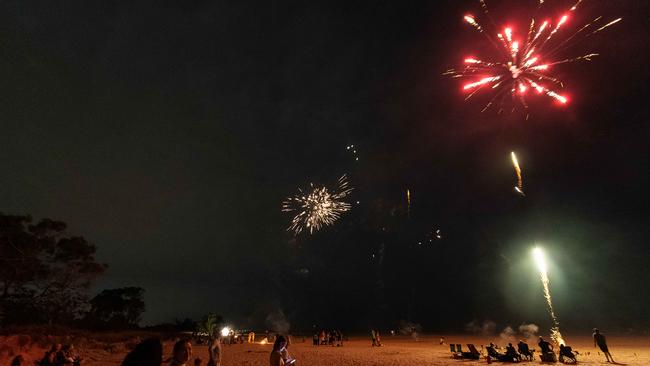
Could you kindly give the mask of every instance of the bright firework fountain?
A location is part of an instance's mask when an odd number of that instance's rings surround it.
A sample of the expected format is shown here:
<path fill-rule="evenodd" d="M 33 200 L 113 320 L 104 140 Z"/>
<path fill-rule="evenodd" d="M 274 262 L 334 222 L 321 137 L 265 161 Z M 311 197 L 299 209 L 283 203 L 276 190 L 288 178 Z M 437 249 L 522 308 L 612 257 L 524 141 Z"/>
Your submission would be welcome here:
<path fill-rule="evenodd" d="M 549 312 L 553 322 L 553 326 L 551 329 L 551 339 L 557 344 L 566 344 L 560 332 L 558 320 L 553 309 L 552 300 L 549 287 L 549 282 L 546 263 L 544 252 L 540 248 L 536 247 L 533 251 L 533 255 L 537 266 L 540 272 L 540 276 L 543 286 L 545 299 L 546 299 L 549 310 Z"/>

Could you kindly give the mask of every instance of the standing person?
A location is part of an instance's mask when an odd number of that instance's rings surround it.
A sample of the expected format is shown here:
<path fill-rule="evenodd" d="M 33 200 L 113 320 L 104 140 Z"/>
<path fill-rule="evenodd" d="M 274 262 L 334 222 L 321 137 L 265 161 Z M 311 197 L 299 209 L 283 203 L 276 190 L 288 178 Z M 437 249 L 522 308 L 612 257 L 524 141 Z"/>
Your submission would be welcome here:
<path fill-rule="evenodd" d="M 26 366 L 27 364 L 27 363 L 22 355 L 16 355 L 18 356 L 14 357 L 11 363 L 11 366 Z"/>
<path fill-rule="evenodd" d="M 373 347 L 376 346 L 376 337 L 375 330 L 373 329 L 371 329 L 371 335 L 372 345 Z"/>
<path fill-rule="evenodd" d="M 163 346 L 159 338 L 148 338 L 141 342 L 130 352 L 127 355 L 124 359 L 121 365 L 124 366 L 159 366 L 162 364 L 163 352 Z"/>
<path fill-rule="evenodd" d="M 287 339 L 283 335 L 278 335 L 273 345 L 269 360 L 270 362 L 270 366 L 287 366 L 295 364 L 295 359 L 291 359 L 288 355 L 287 347 L 288 343 Z"/>
<path fill-rule="evenodd" d="M 380 335 L 379 330 L 375 330 L 375 336 L 376 344 L 379 348 L 381 345 L 381 339 Z"/>
<path fill-rule="evenodd" d="M 286 341 L 286 345 L 281 350 L 282 357 L 285 363 L 285 365 L 292 365 L 296 361 L 290 355 L 288 351 L 288 349 L 291 344 L 291 339 L 290 335 L 285 336 Z"/>
<path fill-rule="evenodd" d="M 594 328 L 593 331 L 594 347 L 598 346 L 605 355 L 607 359 L 607 362 L 611 362 L 613 363 L 615 362 L 608 349 L 605 336 L 601 334 L 598 328 Z"/>
<path fill-rule="evenodd" d="M 219 337 L 214 337 L 216 338 L 212 339 L 208 347 L 209 356 L 209 360 L 206 366 L 220 366 L 222 350 L 221 341 Z"/>
<path fill-rule="evenodd" d="M 187 362 L 188 362 L 192 355 L 192 348 L 191 344 L 189 340 L 182 339 L 175 343 L 173 349 L 173 354 L 172 359 L 169 364 L 169 366 L 185 366 Z"/>

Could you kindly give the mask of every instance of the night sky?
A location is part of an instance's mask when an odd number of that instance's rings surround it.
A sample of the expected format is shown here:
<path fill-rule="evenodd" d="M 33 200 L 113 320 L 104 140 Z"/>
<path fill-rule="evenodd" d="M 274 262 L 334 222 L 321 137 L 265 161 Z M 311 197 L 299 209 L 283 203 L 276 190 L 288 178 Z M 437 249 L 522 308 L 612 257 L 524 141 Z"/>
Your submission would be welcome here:
<path fill-rule="evenodd" d="M 572 28 L 600 15 L 624 21 L 574 47 L 567 55 L 601 52 L 592 62 L 562 66 L 555 71 L 565 81 L 570 103 L 562 108 L 546 97 L 532 97 L 528 121 L 519 113 L 480 112 L 489 95 L 464 102 L 460 81 L 440 75 L 472 53 L 489 52 L 484 39 L 461 19 L 468 12 L 479 15 L 477 1 L 137 1 L 79 1 L 57 2 L 3 1 L 0 5 L 0 112 L 0 212 L 64 220 L 71 234 L 82 235 L 98 246 L 98 259 L 111 265 L 94 290 L 136 285 L 146 289 L 145 325 L 217 312 L 235 325 L 266 329 L 287 322 L 295 330 L 310 329 L 314 325 L 364 331 L 368 326 L 395 327 L 400 320 L 421 324 L 425 330 L 462 330 L 469 321 L 495 320 L 500 326 L 534 322 L 546 329 L 551 325 L 530 251 L 535 244 L 546 248 L 552 292 L 562 327 L 587 332 L 594 326 L 620 330 L 650 328 L 650 252 L 648 187 L 650 3 L 644 0 L 586 0 L 571 21 Z M 311 182 L 329 184 L 348 173 L 356 205 L 334 226 L 296 238 L 285 230 L 291 217 L 280 210 L 283 199 Z M 530 9 L 519 1 L 490 1 L 497 22 L 525 29 Z M 515 150 L 524 173 L 525 199 L 512 192 L 516 181 L 509 154 Z M 574 2 L 555 0 L 546 9 L 553 19 Z M 405 189 L 412 193 L 410 213 L 406 206 Z M 442 239 L 432 238 L 431 231 L 440 229 Z M 354 143 L 357 156 L 345 149 Z"/>

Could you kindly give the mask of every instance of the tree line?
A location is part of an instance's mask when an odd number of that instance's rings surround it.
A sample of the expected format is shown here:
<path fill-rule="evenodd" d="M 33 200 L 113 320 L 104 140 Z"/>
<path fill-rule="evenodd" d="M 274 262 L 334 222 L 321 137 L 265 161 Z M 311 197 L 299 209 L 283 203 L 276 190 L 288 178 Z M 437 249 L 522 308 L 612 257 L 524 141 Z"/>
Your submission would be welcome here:
<path fill-rule="evenodd" d="M 94 282 L 109 268 L 107 264 L 99 263 L 95 257 L 96 247 L 81 236 L 68 235 L 65 222 L 45 218 L 35 223 L 31 216 L 11 215 L 0 213 L 0 325 L 62 325 L 83 327 L 93 329 L 120 329 L 137 327 L 145 308 L 143 287 L 128 287 L 104 290 L 92 298 L 88 295 Z"/>

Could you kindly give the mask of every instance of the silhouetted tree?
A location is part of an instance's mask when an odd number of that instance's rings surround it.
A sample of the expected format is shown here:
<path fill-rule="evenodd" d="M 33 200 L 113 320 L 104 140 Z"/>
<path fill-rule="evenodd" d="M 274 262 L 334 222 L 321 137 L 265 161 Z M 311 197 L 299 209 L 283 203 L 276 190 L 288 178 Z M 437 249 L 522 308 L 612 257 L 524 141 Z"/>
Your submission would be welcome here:
<path fill-rule="evenodd" d="M 88 242 L 82 237 L 66 235 L 66 223 L 49 219 L 43 219 L 34 225 L 30 216 L 7 215 L 0 213 L 0 307 L 3 311 L 3 323 L 68 323 L 80 315 L 87 300 L 87 290 L 98 275 L 106 271 L 107 265 L 98 263 L 95 258 L 96 247 Z"/>
<path fill-rule="evenodd" d="M 197 325 L 196 330 L 197 332 L 206 333 L 211 337 L 216 335 L 220 331 L 219 327 L 223 322 L 223 318 L 219 315 L 212 313 L 208 313 Z"/>
<path fill-rule="evenodd" d="M 115 329 L 137 327 L 142 314 L 145 310 L 145 303 L 143 299 L 145 289 L 138 287 L 123 287 L 125 288 L 107 289 L 103 291 L 90 300 L 90 310 L 87 315 L 87 320 L 91 326 Z"/>

